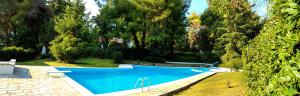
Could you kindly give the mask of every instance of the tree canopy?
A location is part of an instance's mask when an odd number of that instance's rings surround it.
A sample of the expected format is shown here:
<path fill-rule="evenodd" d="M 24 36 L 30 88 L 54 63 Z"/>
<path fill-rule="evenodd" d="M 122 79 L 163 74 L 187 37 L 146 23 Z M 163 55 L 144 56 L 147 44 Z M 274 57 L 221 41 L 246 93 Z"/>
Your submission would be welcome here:
<path fill-rule="evenodd" d="M 176 39 L 174 39 L 181 36 L 186 32 L 185 29 L 186 23 L 184 22 L 186 18 L 185 14 L 189 6 L 190 1 L 182 0 L 172 0 L 170 1 L 158 0 L 108 0 L 106 5 L 102 9 L 97 17 L 96 22 L 99 28 L 102 29 L 100 33 L 103 33 L 104 37 L 116 37 L 124 39 L 125 41 L 130 40 L 134 40 L 135 47 L 138 51 L 140 55 L 145 54 L 146 47 L 150 49 L 164 49 L 165 45 L 169 45 L 172 52 L 174 43 Z"/>
<path fill-rule="evenodd" d="M 58 36 L 52 41 L 51 42 L 50 51 L 55 58 L 59 61 L 67 62 L 67 63 L 71 62 L 77 58 L 84 52 L 83 49 L 85 43 L 83 41 L 84 35 L 83 35 L 87 30 L 88 32 L 86 25 L 87 24 L 84 18 L 86 16 L 84 12 L 85 8 L 82 0 L 76 0 L 73 2 L 67 2 L 68 4 L 65 9 L 64 13 L 55 17 L 55 30 L 58 34 Z"/>

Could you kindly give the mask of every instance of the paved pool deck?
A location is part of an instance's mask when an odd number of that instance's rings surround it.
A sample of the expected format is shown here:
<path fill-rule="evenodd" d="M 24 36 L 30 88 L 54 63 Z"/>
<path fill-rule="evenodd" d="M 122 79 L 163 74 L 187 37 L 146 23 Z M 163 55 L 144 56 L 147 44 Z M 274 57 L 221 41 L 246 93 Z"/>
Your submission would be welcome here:
<path fill-rule="evenodd" d="M 78 90 L 70 81 L 66 80 L 67 77 L 60 78 L 56 78 L 52 77 L 48 78 L 46 74 L 47 74 L 48 71 L 53 71 L 57 70 L 53 67 L 49 66 L 27 66 L 17 65 L 15 70 L 14 75 L 0 75 L 0 96 L 85 96 L 78 91 Z M 168 93 L 176 92 L 182 88 L 186 87 L 203 79 L 216 73 L 214 72 L 208 72 L 201 74 L 190 77 L 165 84 L 162 86 L 158 86 L 154 88 L 149 87 L 151 88 L 148 91 L 145 87 L 143 92 L 140 90 L 132 93 L 126 94 L 118 94 L 118 96 L 150 96 L 169 95 Z M 29 74 L 27 74 L 27 73 L 29 69 Z"/>
<path fill-rule="evenodd" d="M 82 96 L 81 94 L 72 87 L 70 86 L 68 82 L 67 82 L 61 78 L 49 78 L 46 76 L 46 72 L 55 70 L 54 67 L 42 66 L 25 66 L 17 65 L 15 69 L 14 75 L 0 75 L 0 96 Z M 29 74 L 27 74 L 27 70 L 29 70 Z"/>

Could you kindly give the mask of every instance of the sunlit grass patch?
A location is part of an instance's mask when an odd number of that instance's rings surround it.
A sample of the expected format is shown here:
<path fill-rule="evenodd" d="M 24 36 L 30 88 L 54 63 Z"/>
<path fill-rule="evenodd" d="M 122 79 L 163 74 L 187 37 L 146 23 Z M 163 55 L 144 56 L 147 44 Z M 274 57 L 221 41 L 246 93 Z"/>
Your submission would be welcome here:
<path fill-rule="evenodd" d="M 17 65 L 26 65 L 43 66 L 58 66 L 75 67 L 115 67 L 118 65 L 113 63 L 113 60 L 107 59 L 88 58 L 82 58 L 80 59 L 79 59 L 75 61 L 73 62 L 75 63 L 69 63 L 71 64 L 64 63 L 53 61 L 52 61 L 45 59 L 38 59 L 25 61 L 17 62 Z"/>
<path fill-rule="evenodd" d="M 244 96 L 247 89 L 244 80 L 243 73 L 239 72 L 229 72 L 227 73 L 219 73 L 203 80 L 192 86 L 186 90 L 183 91 L 175 95 L 176 96 Z"/>

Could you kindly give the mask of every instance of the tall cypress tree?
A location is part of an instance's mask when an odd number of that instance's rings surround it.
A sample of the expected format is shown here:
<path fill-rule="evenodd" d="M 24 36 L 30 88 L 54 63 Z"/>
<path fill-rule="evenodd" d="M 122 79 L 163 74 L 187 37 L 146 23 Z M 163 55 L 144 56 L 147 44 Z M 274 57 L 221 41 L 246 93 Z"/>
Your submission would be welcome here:
<path fill-rule="evenodd" d="M 84 11 L 85 10 L 84 5 L 81 0 L 75 0 L 71 2 L 67 2 L 68 4 L 66 7 L 65 12 L 59 16 L 56 16 L 55 27 L 56 33 L 57 31 L 59 35 L 52 41 L 51 42 L 50 51 L 53 55 L 58 61 L 66 62 L 68 63 L 73 61 L 77 58 L 82 55 L 80 54 L 82 53 L 84 44 L 82 39 L 82 33 L 85 31 L 86 23 L 84 19 L 85 16 Z"/>
<path fill-rule="evenodd" d="M 216 29 L 216 31 L 219 36 L 215 39 L 214 52 L 220 56 L 221 56 L 221 61 L 227 65 L 229 66 L 227 67 L 241 68 L 242 62 L 241 58 L 243 46 L 244 47 L 250 39 L 254 38 L 258 31 L 255 28 L 258 26 L 259 22 L 259 17 L 254 14 L 255 13 L 251 11 L 251 5 L 245 0 L 209 0 L 209 7 L 211 11 L 222 18 L 221 21 L 217 22 L 219 25 Z"/>

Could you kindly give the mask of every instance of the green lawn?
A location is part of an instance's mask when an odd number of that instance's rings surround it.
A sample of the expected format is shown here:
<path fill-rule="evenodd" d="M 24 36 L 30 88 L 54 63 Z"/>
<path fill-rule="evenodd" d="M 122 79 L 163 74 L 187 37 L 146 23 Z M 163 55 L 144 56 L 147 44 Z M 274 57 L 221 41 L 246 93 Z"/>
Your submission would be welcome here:
<path fill-rule="evenodd" d="M 177 94 L 174 95 L 176 96 L 244 96 L 246 91 L 246 86 L 243 78 L 244 78 L 242 73 L 240 72 L 231 72 L 227 73 L 218 73 L 201 81 L 187 89 Z M 227 84 L 229 83 L 227 82 L 231 82 L 228 84 L 232 87 L 230 88 L 228 88 Z"/>
<path fill-rule="evenodd" d="M 117 64 L 115 64 L 114 65 L 113 60 L 108 59 L 104 59 L 88 58 L 82 58 L 77 60 L 73 63 L 69 64 L 63 63 L 52 61 L 51 61 L 44 59 L 38 59 L 25 61 L 17 62 L 17 65 L 26 65 L 43 66 L 58 66 L 75 67 L 117 67 Z"/>

